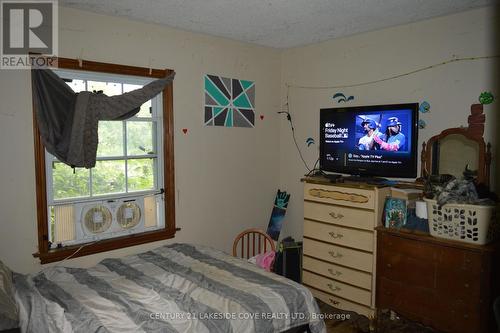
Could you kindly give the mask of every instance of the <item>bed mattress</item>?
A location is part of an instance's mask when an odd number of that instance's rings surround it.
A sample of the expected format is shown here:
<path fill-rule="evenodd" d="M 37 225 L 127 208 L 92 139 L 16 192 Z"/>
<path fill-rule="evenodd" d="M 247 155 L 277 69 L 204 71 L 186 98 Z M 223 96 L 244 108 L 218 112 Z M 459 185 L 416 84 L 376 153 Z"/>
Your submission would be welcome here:
<path fill-rule="evenodd" d="M 265 271 L 241 259 L 232 257 L 220 251 L 204 246 L 185 244 L 173 244 L 140 254 L 117 259 L 106 259 L 91 268 L 52 267 L 34 275 L 15 274 L 16 299 L 20 309 L 20 325 L 23 332 L 201 332 L 283 332 L 307 324 L 312 332 L 325 332 L 325 327 L 317 305 L 311 293 L 303 286 L 283 277 Z"/>

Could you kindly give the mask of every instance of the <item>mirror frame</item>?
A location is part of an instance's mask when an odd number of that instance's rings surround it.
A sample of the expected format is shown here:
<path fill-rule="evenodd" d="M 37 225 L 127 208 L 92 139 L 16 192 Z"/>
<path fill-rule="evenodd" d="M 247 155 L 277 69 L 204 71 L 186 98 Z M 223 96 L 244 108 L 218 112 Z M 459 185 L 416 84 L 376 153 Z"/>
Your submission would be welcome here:
<path fill-rule="evenodd" d="M 433 148 L 436 143 L 450 135 L 461 135 L 470 140 L 478 143 L 479 148 L 478 167 L 476 180 L 477 184 L 483 184 L 489 187 L 490 181 L 491 147 L 490 143 L 486 144 L 483 137 L 484 129 L 484 122 L 485 118 L 482 112 L 482 105 L 478 104 L 473 104 L 471 107 L 471 116 L 468 117 L 469 127 L 465 127 L 451 128 L 444 130 L 439 134 L 432 137 L 426 142 L 422 142 L 421 163 L 421 177 L 425 178 L 431 174 L 433 168 L 432 159 Z M 474 121 L 479 117 L 480 121 Z"/>

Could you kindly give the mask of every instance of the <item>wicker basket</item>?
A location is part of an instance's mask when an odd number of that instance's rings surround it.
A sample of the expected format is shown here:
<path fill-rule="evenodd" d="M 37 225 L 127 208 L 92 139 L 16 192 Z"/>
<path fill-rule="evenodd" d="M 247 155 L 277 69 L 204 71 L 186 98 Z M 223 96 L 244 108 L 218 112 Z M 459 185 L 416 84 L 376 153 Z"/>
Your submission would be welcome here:
<path fill-rule="evenodd" d="M 486 244 L 496 239 L 500 233 L 500 224 L 496 219 L 497 207 L 493 206 L 462 204 L 446 204 L 440 207 L 435 200 L 425 199 L 427 206 L 430 235 L 437 237 L 465 242 L 480 245 Z"/>

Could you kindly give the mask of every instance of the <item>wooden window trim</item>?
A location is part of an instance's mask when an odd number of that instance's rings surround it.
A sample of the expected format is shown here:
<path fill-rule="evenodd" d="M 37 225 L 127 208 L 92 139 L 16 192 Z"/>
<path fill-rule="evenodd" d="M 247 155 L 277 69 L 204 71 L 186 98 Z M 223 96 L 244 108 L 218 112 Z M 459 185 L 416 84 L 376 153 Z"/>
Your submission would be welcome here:
<path fill-rule="evenodd" d="M 45 159 L 45 148 L 41 140 L 40 133 L 37 126 L 35 111 L 35 106 L 33 102 L 33 121 L 36 193 L 38 240 L 38 252 L 32 255 L 39 258 L 42 264 L 63 260 L 68 257 L 74 258 L 103 252 L 172 238 L 178 230 L 175 226 L 175 191 L 173 127 L 173 82 L 163 90 L 163 135 L 165 210 L 165 227 L 159 230 L 135 234 L 104 240 L 94 243 L 70 246 L 59 249 L 49 249 L 48 227 L 47 223 L 48 219 Z M 162 70 L 89 61 L 80 61 L 76 59 L 62 58 L 57 58 L 57 68 L 136 76 L 158 78 L 163 78 L 174 71 L 168 69 Z"/>

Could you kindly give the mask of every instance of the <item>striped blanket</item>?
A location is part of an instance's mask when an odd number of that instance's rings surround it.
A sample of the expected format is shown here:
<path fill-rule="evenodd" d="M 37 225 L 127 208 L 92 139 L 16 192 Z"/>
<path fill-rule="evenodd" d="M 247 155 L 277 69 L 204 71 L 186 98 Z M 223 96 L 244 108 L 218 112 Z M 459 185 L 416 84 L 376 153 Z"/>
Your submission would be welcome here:
<path fill-rule="evenodd" d="M 15 274 L 16 298 L 20 308 L 21 328 L 23 332 L 194 332 L 212 332 L 216 333 L 231 332 L 280 332 L 309 323 L 311 332 L 325 332 L 325 325 L 319 315 L 319 309 L 310 292 L 304 287 L 290 280 L 263 270 L 243 260 L 229 256 L 223 252 L 203 246 L 183 244 L 173 244 L 148 252 L 119 259 L 106 259 L 90 269 L 62 267 L 50 268 L 32 276 Z"/>

